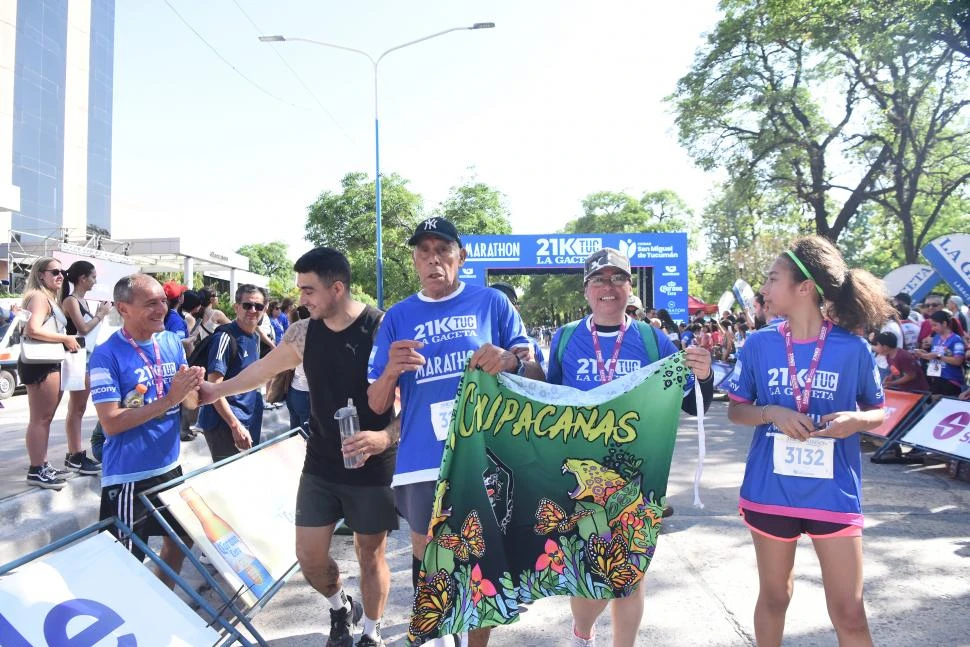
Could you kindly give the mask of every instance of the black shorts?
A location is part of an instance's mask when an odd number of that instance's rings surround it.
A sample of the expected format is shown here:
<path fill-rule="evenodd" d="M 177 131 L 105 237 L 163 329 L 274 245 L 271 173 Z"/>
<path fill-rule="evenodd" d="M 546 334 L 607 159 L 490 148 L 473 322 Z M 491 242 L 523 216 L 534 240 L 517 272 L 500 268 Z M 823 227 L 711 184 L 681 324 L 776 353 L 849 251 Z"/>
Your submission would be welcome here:
<path fill-rule="evenodd" d="M 26 385 L 38 384 L 42 382 L 53 372 L 60 372 L 61 368 L 61 363 L 26 364 L 18 359 L 17 367 L 19 382 Z"/>
<path fill-rule="evenodd" d="M 182 476 L 182 468 L 179 466 L 161 475 L 133 482 L 102 487 L 100 510 L 100 521 L 117 516 L 121 522 L 133 529 L 135 535 L 147 542 L 148 538 L 154 536 L 167 536 L 158 520 L 146 509 L 138 495 L 142 492 Z M 161 507 L 159 501 L 153 501 L 159 508 L 161 514 L 183 540 L 188 540 L 188 535 L 166 508 Z M 127 536 L 121 538 L 117 527 L 112 526 L 108 530 L 122 542 L 140 561 L 146 556 Z"/>
<path fill-rule="evenodd" d="M 398 529 L 399 526 L 391 488 L 387 486 L 371 486 L 347 485 L 330 482 L 312 474 L 302 473 L 298 490 L 295 515 L 295 525 L 302 527 L 320 527 L 330 525 L 343 518 L 347 526 L 357 533 L 364 534 L 376 534 Z"/>
<path fill-rule="evenodd" d="M 213 463 L 217 462 L 240 453 L 240 451 L 236 446 L 231 430 L 225 424 L 221 423 L 212 430 L 203 431 L 203 435 L 211 455 Z"/>
<path fill-rule="evenodd" d="M 416 533 L 426 533 L 430 525 L 435 495 L 436 481 L 427 481 L 398 486 L 394 488 L 394 499 L 398 512 L 408 523 L 412 531 Z"/>
<path fill-rule="evenodd" d="M 825 538 L 862 536 L 862 527 L 849 524 L 843 524 L 751 511 L 739 506 L 739 512 L 745 524 L 753 531 L 776 540 L 785 541 L 796 541 L 802 533 L 814 539 Z"/>

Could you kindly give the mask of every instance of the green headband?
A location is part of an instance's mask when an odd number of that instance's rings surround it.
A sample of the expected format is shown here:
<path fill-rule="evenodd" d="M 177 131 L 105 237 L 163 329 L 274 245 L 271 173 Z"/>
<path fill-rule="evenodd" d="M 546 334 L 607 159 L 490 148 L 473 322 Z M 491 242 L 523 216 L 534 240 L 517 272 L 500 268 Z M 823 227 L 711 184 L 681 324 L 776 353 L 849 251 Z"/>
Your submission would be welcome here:
<path fill-rule="evenodd" d="M 793 251 L 789 250 L 785 252 L 801 271 L 803 273 L 807 280 L 811 280 L 814 284 L 819 294 L 822 297 L 823 301 L 825 297 L 822 289 L 814 278 L 799 258 L 795 254 Z"/>

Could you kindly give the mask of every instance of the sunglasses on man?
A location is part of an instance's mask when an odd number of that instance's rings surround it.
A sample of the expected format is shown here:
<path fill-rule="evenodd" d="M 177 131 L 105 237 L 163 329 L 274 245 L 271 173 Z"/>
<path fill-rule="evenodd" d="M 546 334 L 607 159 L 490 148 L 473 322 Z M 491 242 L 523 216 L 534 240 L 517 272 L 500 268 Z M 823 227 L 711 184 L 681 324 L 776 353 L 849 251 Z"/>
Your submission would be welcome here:
<path fill-rule="evenodd" d="M 243 309 L 248 311 L 254 309 L 258 312 L 262 312 L 265 308 L 265 304 L 261 303 L 246 302 L 239 304 Z"/>

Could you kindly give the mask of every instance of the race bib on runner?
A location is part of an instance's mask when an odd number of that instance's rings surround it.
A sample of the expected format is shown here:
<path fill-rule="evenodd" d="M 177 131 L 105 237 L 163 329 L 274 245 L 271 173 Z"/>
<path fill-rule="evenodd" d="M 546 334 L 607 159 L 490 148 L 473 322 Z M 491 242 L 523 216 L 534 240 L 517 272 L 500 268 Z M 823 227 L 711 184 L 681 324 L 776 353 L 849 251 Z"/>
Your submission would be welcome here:
<path fill-rule="evenodd" d="M 781 433 L 775 433 L 773 445 L 774 473 L 781 475 L 810 478 L 833 479 L 834 449 L 835 438 L 811 438 L 804 442 L 793 439 Z"/>
<path fill-rule="evenodd" d="M 430 410 L 431 420 L 435 436 L 440 441 L 446 440 L 454 405 L 454 399 L 430 404 Z"/>
<path fill-rule="evenodd" d="M 940 377 L 942 373 L 942 360 L 935 359 L 929 361 L 926 371 L 926 375 L 930 377 Z"/>

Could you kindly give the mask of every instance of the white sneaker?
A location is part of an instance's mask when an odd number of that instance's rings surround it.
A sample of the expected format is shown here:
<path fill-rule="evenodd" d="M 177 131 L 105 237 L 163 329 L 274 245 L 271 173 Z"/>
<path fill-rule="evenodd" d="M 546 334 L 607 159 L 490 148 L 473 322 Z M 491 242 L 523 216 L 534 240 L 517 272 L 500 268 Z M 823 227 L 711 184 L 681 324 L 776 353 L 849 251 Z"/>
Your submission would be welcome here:
<path fill-rule="evenodd" d="M 574 629 L 571 633 L 571 642 L 569 643 L 570 647 L 595 647 L 595 634 L 588 639 L 582 638 L 576 635 Z"/>

